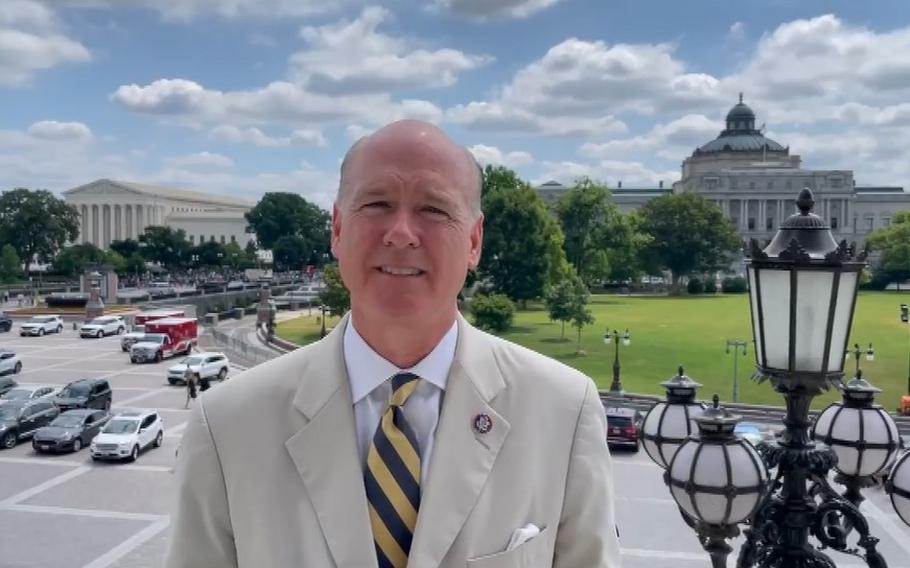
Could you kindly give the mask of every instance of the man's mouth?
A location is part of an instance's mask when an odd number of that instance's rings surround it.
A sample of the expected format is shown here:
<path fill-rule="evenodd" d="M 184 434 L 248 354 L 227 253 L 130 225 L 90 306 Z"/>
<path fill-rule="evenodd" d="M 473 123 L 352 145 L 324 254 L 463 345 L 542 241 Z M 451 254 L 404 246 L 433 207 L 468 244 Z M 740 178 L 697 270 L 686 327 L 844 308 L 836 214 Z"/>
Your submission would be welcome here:
<path fill-rule="evenodd" d="M 413 276 L 419 276 L 425 273 L 424 271 L 416 268 L 408 267 L 401 267 L 381 266 L 376 269 L 382 272 L 389 275 L 402 277 Z"/>

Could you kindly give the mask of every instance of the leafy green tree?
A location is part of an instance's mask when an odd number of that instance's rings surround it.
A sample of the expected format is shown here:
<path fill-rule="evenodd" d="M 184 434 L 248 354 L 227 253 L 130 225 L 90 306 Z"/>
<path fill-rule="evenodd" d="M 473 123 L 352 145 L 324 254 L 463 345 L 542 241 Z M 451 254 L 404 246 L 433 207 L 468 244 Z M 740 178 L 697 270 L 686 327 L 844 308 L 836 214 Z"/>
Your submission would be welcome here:
<path fill-rule="evenodd" d="M 504 294 L 524 307 L 528 300 L 542 297 L 548 284 L 559 281 L 565 274 L 567 266 L 562 248 L 563 236 L 557 222 L 548 212 L 543 201 L 534 189 L 505 168 L 492 168 L 487 166 L 483 207 L 485 219 L 483 253 L 479 268 L 481 279 L 489 282 L 495 291 Z"/>
<path fill-rule="evenodd" d="M 228 264 L 228 261 L 225 246 L 219 242 L 213 241 L 206 241 L 190 249 L 189 253 L 189 257 L 194 260 L 194 265 L 199 267 L 210 268 L 219 268 Z"/>
<path fill-rule="evenodd" d="M 184 229 L 175 230 L 169 227 L 159 226 L 148 226 L 139 238 L 142 254 L 146 260 L 157 263 L 168 269 L 185 267 L 190 258 L 191 243 L 187 239 Z"/>
<path fill-rule="evenodd" d="M 324 274 L 325 287 L 319 296 L 319 302 L 327 307 L 332 315 L 336 316 L 340 316 L 347 312 L 350 308 L 350 295 L 342 280 L 337 264 L 330 264 L 325 267 Z"/>
<path fill-rule="evenodd" d="M 330 241 L 330 227 L 331 217 L 329 213 L 295 193 L 283 192 L 270 192 L 265 194 L 253 209 L 246 214 L 247 221 L 255 232 L 260 246 L 265 249 L 273 249 L 279 239 L 285 236 L 296 236 L 306 241 L 305 251 L 318 250 L 320 255 L 329 251 Z"/>
<path fill-rule="evenodd" d="M 122 240 L 115 240 L 111 242 L 109 248 L 111 250 L 116 252 L 126 259 L 135 254 L 141 254 L 141 246 L 138 241 L 129 238 Z"/>
<path fill-rule="evenodd" d="M 575 279 L 568 278 L 561 281 L 554 286 L 550 288 L 546 296 L 546 305 L 550 320 L 561 322 L 561 340 L 565 340 L 565 324 L 572 319 L 572 306 L 575 283 Z"/>
<path fill-rule="evenodd" d="M 138 275 L 145 272 L 146 268 L 145 260 L 141 254 L 137 253 L 134 253 L 127 258 L 126 259 L 124 269 L 126 273 Z"/>
<path fill-rule="evenodd" d="M 54 257 L 64 246 L 66 242 L 76 240 L 79 233 L 79 217 L 77 211 L 47 190 L 31 190 L 23 188 L 17 188 L 0 194 L 0 243 L 11 244 L 23 265 L 23 272 L 28 272 L 29 266 L 34 258 L 47 261 Z"/>
<path fill-rule="evenodd" d="M 902 282 L 910 278 L 910 212 L 896 212 L 889 227 L 876 230 L 868 237 L 867 244 L 870 249 L 881 253 L 875 276 L 876 280 L 886 285 L 891 282 Z"/>
<path fill-rule="evenodd" d="M 0 282 L 7 283 L 15 282 L 19 277 L 21 273 L 21 262 L 13 246 L 9 244 L 5 244 L 0 251 Z"/>
<path fill-rule="evenodd" d="M 105 263 L 106 256 L 104 251 L 90 243 L 84 243 L 71 246 L 64 249 L 53 259 L 52 264 L 53 270 L 57 273 L 69 277 L 74 277 L 80 274 L 93 265 Z"/>
<path fill-rule="evenodd" d="M 226 264 L 235 270 L 239 270 L 255 266 L 255 252 L 252 257 L 237 243 L 232 241 L 224 245 L 224 252 L 226 260 Z"/>
<path fill-rule="evenodd" d="M 272 248 L 273 256 L 273 263 L 281 270 L 301 270 L 308 260 L 312 252 L 308 240 L 297 235 L 286 235 L 279 238 L 274 244 Z"/>
<path fill-rule="evenodd" d="M 594 323 L 595 319 L 588 305 L 590 294 L 588 288 L 581 279 L 576 279 L 573 283 L 569 309 L 571 325 L 577 329 L 577 351 L 581 352 L 581 333 L 583 328 L 587 325 Z"/>
<path fill-rule="evenodd" d="M 474 323 L 477 327 L 494 332 L 501 333 L 508 331 L 512 325 L 515 309 L 513 302 L 506 296 L 501 294 L 486 294 L 480 293 L 474 295 L 471 302 L 471 311 L 474 318 Z"/>
<path fill-rule="evenodd" d="M 688 192 L 662 196 L 649 201 L 637 211 L 641 231 L 649 237 L 649 242 L 642 249 L 642 262 L 652 273 L 664 270 L 671 271 L 673 292 L 679 293 L 679 278 L 692 273 L 709 273 L 725 267 L 729 264 L 732 254 L 739 250 L 741 244 L 739 234 L 730 221 L 725 218 L 720 208 L 698 194 Z"/>

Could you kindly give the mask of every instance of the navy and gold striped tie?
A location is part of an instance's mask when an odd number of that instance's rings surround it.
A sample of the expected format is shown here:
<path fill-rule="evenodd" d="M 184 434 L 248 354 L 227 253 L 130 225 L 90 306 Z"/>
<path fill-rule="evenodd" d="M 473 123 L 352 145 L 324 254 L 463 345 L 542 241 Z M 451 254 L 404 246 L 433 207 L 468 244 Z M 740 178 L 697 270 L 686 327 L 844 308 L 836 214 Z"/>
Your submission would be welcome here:
<path fill-rule="evenodd" d="M 383 415 L 374 435 L 368 454 L 365 481 L 371 523 L 379 568 L 406 568 L 420 502 L 420 454 L 417 440 L 404 415 L 402 407 L 417 386 L 419 377 L 410 373 L 399 373 L 392 378 L 392 395 L 390 405 Z"/>

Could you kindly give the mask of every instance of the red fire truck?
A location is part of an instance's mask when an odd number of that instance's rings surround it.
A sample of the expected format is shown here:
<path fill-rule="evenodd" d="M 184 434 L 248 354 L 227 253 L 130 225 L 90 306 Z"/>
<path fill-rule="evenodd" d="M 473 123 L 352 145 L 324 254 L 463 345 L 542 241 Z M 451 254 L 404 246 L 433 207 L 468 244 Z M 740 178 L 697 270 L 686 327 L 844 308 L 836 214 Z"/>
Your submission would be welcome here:
<path fill-rule="evenodd" d="M 133 363 L 153 361 L 158 362 L 165 358 L 180 354 L 188 354 L 197 345 L 198 329 L 198 321 L 190 318 L 175 318 L 171 317 L 150 321 L 145 324 L 145 337 L 130 348 L 130 358 Z"/>

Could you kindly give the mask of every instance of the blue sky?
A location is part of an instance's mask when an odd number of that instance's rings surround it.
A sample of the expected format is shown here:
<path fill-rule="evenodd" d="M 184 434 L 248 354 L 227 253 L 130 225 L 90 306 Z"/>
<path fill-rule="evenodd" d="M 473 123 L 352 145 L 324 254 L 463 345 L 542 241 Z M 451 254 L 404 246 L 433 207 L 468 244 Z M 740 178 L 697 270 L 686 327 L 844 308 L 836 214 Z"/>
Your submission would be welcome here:
<path fill-rule="evenodd" d="M 678 179 L 680 161 L 722 129 L 722 118 L 741 90 L 771 137 L 802 156 L 806 167 L 853 169 L 860 184 L 910 185 L 910 24 L 905 2 L 725 1 L 680 2 L 581 0 L 391 0 L 384 2 L 304 0 L 1 0 L 0 33 L 0 188 L 43 187 L 57 192 L 103 177 L 232 194 L 253 199 L 270 190 L 296 191 L 325 207 L 332 202 L 340 159 L 354 139 L 403 116 L 434 121 L 473 151 L 481 162 L 506 164 L 532 182 L 590 176 L 614 185 L 643 186 Z"/>

